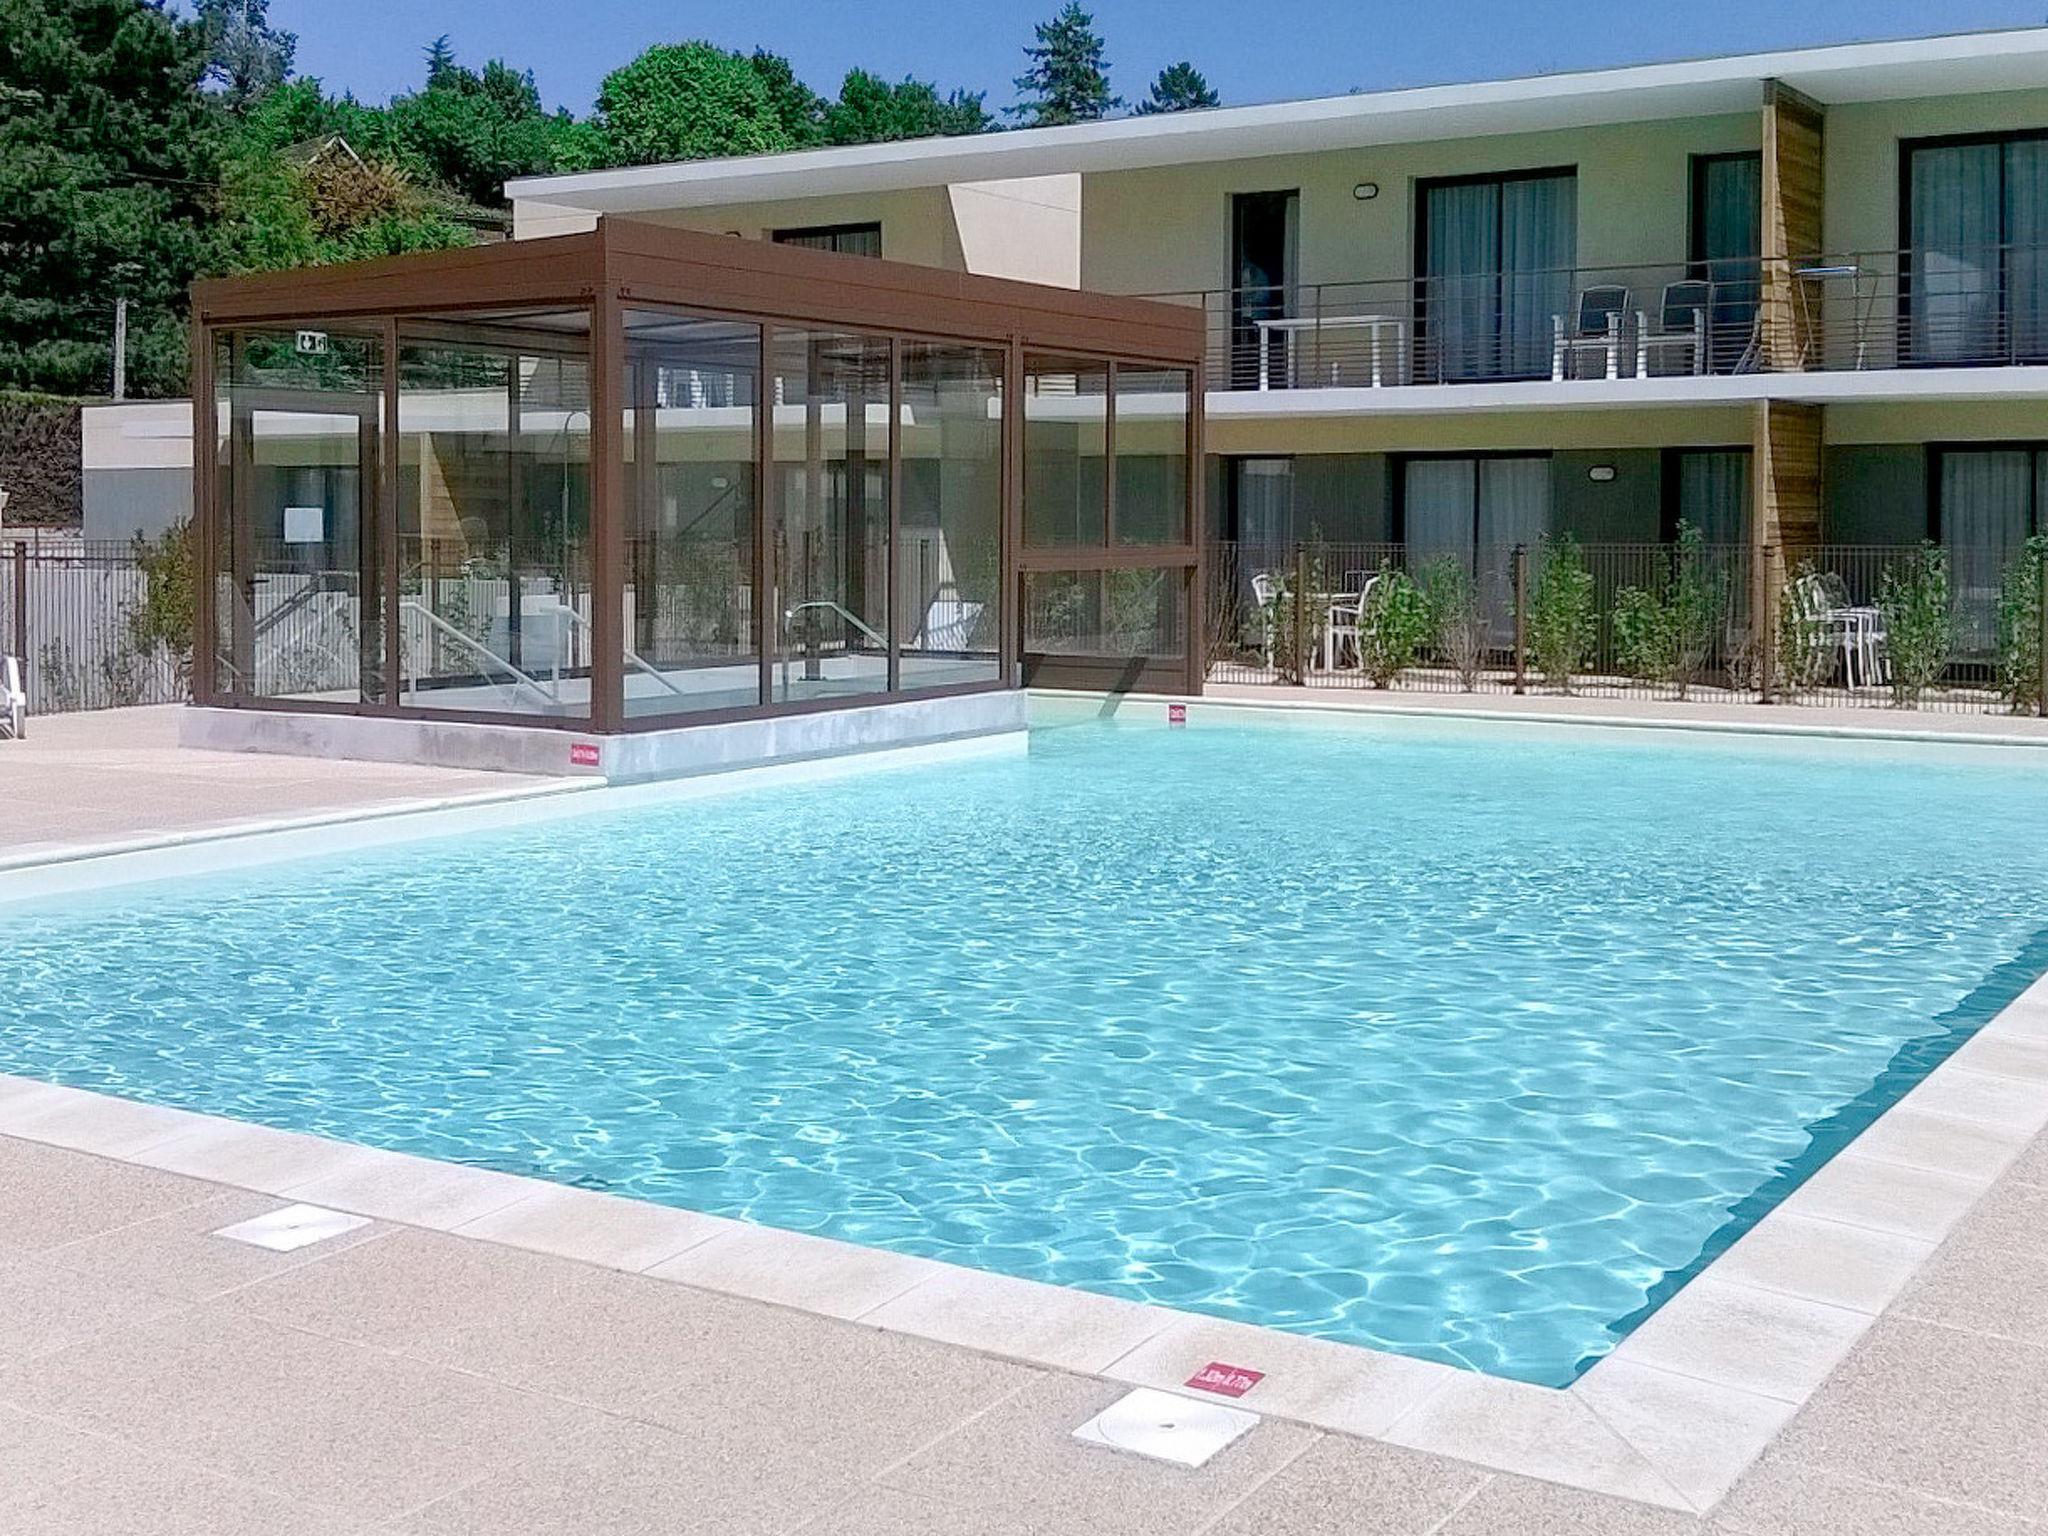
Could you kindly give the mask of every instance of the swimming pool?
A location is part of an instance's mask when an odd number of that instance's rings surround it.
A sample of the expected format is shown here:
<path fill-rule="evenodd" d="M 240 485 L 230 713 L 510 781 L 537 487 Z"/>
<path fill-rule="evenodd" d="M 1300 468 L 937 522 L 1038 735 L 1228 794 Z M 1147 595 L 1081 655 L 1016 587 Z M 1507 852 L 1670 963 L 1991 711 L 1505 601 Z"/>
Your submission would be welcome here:
<path fill-rule="evenodd" d="M 1378 722 L 1348 730 L 1227 724 L 1173 732 L 1154 719 L 1036 730 L 1029 754 L 631 809 L 35 905 L 0 954 L 0 1070 L 594 1188 L 1564 1385 L 2038 973 L 2048 850 L 2035 832 L 2040 770 L 2032 754 L 1787 745 L 1658 734 Z"/>

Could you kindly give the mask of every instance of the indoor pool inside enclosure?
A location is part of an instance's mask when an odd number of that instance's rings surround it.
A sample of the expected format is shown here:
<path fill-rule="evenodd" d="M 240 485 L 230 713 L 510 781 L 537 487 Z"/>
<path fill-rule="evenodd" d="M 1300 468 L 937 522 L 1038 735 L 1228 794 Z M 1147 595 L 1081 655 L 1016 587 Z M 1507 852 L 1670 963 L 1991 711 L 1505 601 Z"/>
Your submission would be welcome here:
<path fill-rule="evenodd" d="M 38 904 L 0 954 L 0 1071 L 555 1180 L 1560 1385 L 1573 1379 L 2041 971 L 2048 856 L 2033 754 L 1427 723 L 1167 728 L 1157 713 L 1036 729 L 1027 752 L 660 804 Z"/>

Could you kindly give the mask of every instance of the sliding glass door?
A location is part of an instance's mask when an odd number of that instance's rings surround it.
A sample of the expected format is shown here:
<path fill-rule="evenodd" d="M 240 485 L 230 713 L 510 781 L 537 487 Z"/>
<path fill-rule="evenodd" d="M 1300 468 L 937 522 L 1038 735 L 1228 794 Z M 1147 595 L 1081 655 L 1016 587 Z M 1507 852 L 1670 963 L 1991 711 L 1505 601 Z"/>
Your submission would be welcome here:
<path fill-rule="evenodd" d="M 2027 538 L 2040 529 L 2043 499 L 2048 496 L 2048 452 L 2032 447 L 1940 451 L 1938 462 L 1937 511 L 1940 540 L 1948 555 L 1957 624 L 1957 655 L 1980 660 L 1996 655 L 1999 592 L 2008 566 L 2018 557 Z"/>
<path fill-rule="evenodd" d="M 1421 226 L 1418 232 L 1419 306 L 1417 325 L 1428 375 L 1441 380 L 1548 377 L 1551 369 L 1554 318 L 1569 312 L 1576 255 L 1576 174 L 1569 169 L 1423 183 L 1421 190 Z"/>
<path fill-rule="evenodd" d="M 1286 387 L 1289 352 L 1293 337 L 1285 327 L 1271 324 L 1294 316 L 1297 278 L 1299 193 L 1295 190 L 1235 194 L 1232 198 L 1230 270 L 1232 354 L 1230 388 Z"/>
<path fill-rule="evenodd" d="M 1752 151 L 1694 157 L 1692 164 L 1690 239 L 1692 275 L 1711 283 L 1709 369 L 1716 372 L 1734 372 L 1751 353 L 1759 306 L 1761 269 L 1761 155 Z"/>
<path fill-rule="evenodd" d="M 1909 360 L 1922 364 L 2048 363 L 2048 170 L 2048 133 L 1926 142 L 1906 147 L 1904 224 L 1908 232 L 1904 280 Z"/>
<path fill-rule="evenodd" d="M 1517 545 L 1536 546 L 1549 532 L 1551 520 L 1551 462 L 1547 454 L 1413 458 L 1401 462 L 1398 539 L 1404 544 L 1407 567 L 1419 576 L 1432 560 L 1450 559 L 1474 575 L 1492 637 L 1503 644 L 1512 631 L 1512 553 Z"/>

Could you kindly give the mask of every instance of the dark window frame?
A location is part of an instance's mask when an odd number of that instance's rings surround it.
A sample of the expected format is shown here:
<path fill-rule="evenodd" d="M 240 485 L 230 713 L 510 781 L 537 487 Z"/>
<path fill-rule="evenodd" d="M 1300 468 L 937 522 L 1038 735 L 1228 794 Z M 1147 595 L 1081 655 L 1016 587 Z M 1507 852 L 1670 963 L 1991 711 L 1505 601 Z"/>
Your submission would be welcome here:
<path fill-rule="evenodd" d="M 1439 188 L 1483 184 L 1507 185 L 1518 182 L 1570 177 L 1574 180 L 1575 210 L 1580 167 L 1573 163 L 1500 172 L 1481 172 L 1448 176 L 1415 178 L 1411 185 L 1411 284 L 1413 296 L 1411 359 L 1427 356 L 1429 193 Z M 1492 273 L 1494 280 L 1496 316 L 1505 309 L 1501 291 L 1503 224 L 1496 209 Z M 1502 374 L 1493 377 L 1456 382 L 1495 382 L 1533 376 Z M 1576 218 L 1571 287 L 1578 287 Z"/>
<path fill-rule="evenodd" d="M 883 224 L 881 220 L 871 220 L 773 229 L 770 234 L 771 243 L 817 249 L 827 249 L 836 254 L 871 254 L 866 252 L 845 252 L 839 243 L 842 237 L 853 235 L 873 235 L 876 247 L 872 255 L 878 258 L 882 256 Z M 829 237 L 834 243 L 828 247 L 814 246 L 810 242 Z"/>
<path fill-rule="evenodd" d="M 2001 366 L 2001 359 L 1988 359 L 1980 364 L 1940 359 L 1922 359 L 1912 356 L 1914 255 L 1918 247 L 1912 219 L 1913 159 L 1919 150 L 2048 141 L 2048 126 L 2025 129 L 1979 131 L 1899 139 L 1896 171 L 1897 219 L 1895 232 L 1898 244 L 1897 311 L 1901 367 Z M 2009 207 L 2004 159 L 1999 157 L 1999 242 L 2001 249 L 2007 246 Z M 2007 262 L 2001 257 L 1998 272 L 1998 307 L 2001 318 L 2009 313 Z"/>
<path fill-rule="evenodd" d="M 1926 538 L 1933 543 L 1945 545 L 1943 520 L 1944 514 L 1942 493 L 1944 460 L 1949 454 L 2003 452 L 2026 452 L 2033 461 L 2028 481 L 2030 503 L 2028 538 L 2045 531 L 2042 500 L 2039 494 L 2041 463 L 2048 455 L 2048 438 L 2030 439 L 1958 440 L 1925 443 L 1926 479 Z"/>
<path fill-rule="evenodd" d="M 1485 461 L 1540 459 L 1551 465 L 1554 478 L 1557 451 L 1550 449 L 1494 449 L 1490 450 L 1433 450 L 1391 454 L 1392 504 L 1389 521 L 1392 542 L 1405 550 L 1408 530 L 1408 471 L 1411 464 L 1419 462 L 1469 461 L 1475 464 Z M 1478 548 L 1480 507 L 1475 478 L 1472 539 L 1475 552 Z M 1552 511 L 1555 512 L 1555 480 L 1552 484 Z"/>

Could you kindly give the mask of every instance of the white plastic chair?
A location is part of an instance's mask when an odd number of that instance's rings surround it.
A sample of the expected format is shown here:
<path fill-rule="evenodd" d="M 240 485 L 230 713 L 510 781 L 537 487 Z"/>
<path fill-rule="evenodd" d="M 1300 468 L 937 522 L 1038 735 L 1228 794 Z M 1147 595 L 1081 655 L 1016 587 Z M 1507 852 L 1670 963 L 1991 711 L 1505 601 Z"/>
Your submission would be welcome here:
<path fill-rule="evenodd" d="M 1375 573 L 1366 577 L 1356 592 L 1342 595 L 1332 601 L 1325 630 L 1324 651 L 1324 667 L 1326 671 L 1335 671 L 1338 667 L 1343 645 L 1348 643 L 1355 658 L 1359 655 L 1359 631 L 1364 607 L 1380 576 Z"/>
<path fill-rule="evenodd" d="M 967 649 L 985 607 L 984 603 L 968 601 L 955 596 L 934 598 L 929 606 L 923 627 L 914 648 L 926 651 L 960 652 Z"/>
<path fill-rule="evenodd" d="M 19 658 L 8 654 L 4 659 L 4 668 L 0 668 L 0 730 L 13 739 L 24 738 L 28 701 L 23 685 Z"/>

